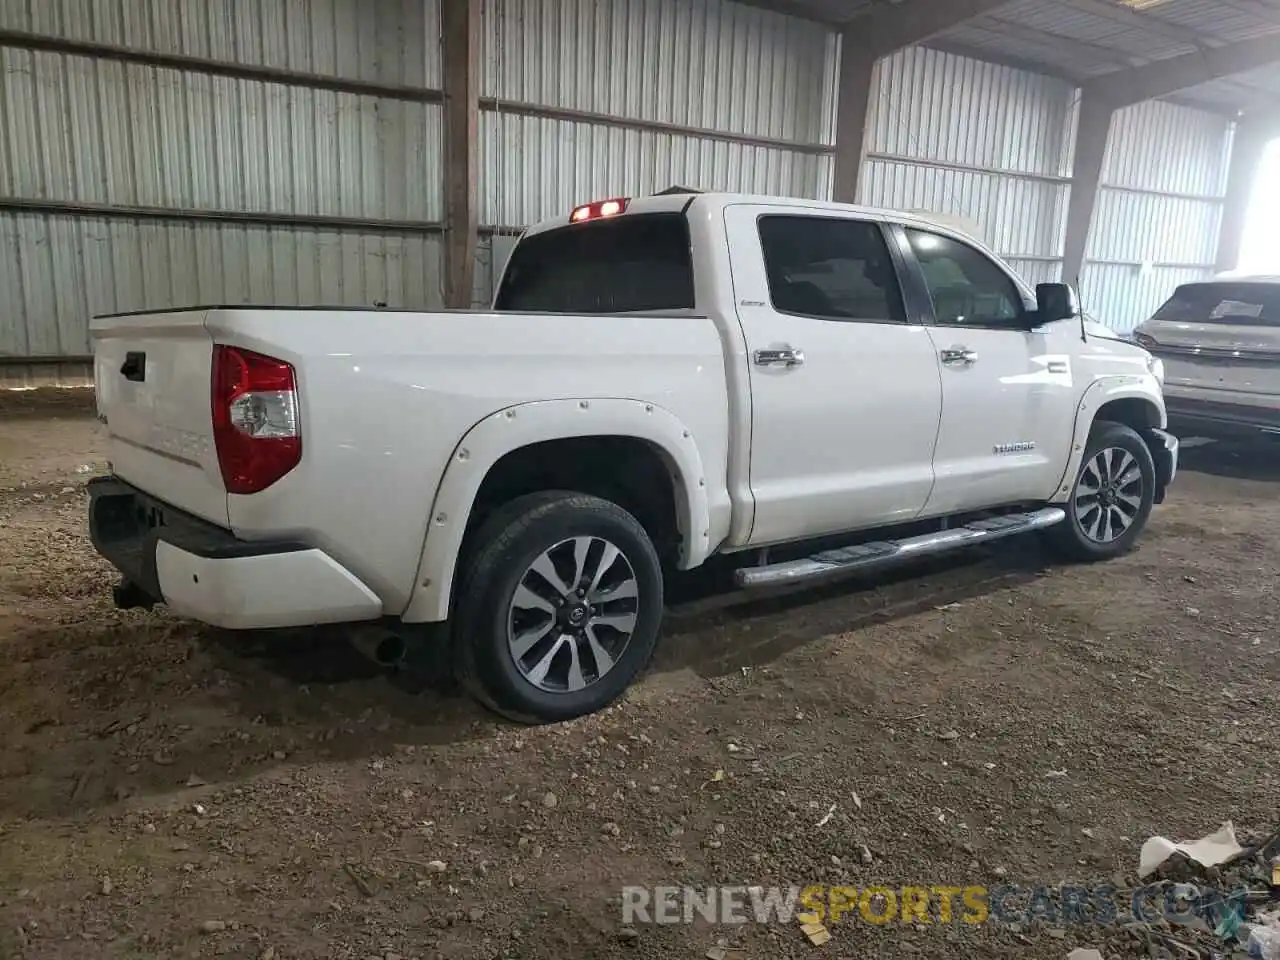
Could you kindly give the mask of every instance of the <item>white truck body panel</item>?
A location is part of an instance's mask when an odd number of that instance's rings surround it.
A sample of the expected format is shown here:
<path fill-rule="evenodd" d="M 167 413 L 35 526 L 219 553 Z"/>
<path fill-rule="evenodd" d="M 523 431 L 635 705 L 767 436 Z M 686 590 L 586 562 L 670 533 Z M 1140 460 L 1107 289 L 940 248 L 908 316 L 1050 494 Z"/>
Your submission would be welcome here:
<path fill-rule="evenodd" d="M 348 623 L 374 619 L 383 614 L 383 601 L 357 577 L 319 549 L 222 559 L 201 557 L 162 540 L 156 546 L 157 575 L 167 604 L 174 613 L 226 629 L 264 629 L 297 626 L 299 616 L 305 614 L 308 624 Z"/>
<path fill-rule="evenodd" d="M 923 509 L 933 486 L 933 454 L 941 411 L 941 387 L 935 351 L 925 326 L 880 322 L 841 322 L 780 312 L 772 305 L 761 245 L 755 238 L 755 222 L 764 215 L 795 213 L 794 205 L 743 203 L 726 207 L 724 222 L 732 264 L 733 294 L 748 351 L 797 349 L 805 355 L 797 367 L 747 365 L 751 403 L 750 489 L 756 505 L 750 543 L 757 546 L 840 532 L 848 516 L 860 516 L 870 526 L 913 520 Z"/>
<path fill-rule="evenodd" d="M 528 402 L 567 399 L 577 403 L 598 399 L 632 399 L 658 404 L 690 432 L 712 485 L 723 491 L 728 429 L 723 357 L 715 329 L 707 318 L 638 316 L 580 317 L 522 314 L 218 308 L 189 314 L 204 321 L 174 346 L 149 332 L 145 341 L 135 340 L 136 318 L 94 320 L 101 364 L 115 363 L 117 342 L 161 348 L 154 370 L 169 362 L 184 379 L 165 377 L 157 386 L 170 392 L 162 409 L 181 408 L 189 419 L 185 436 L 199 436 L 198 423 L 209 434 L 210 346 L 215 340 L 262 352 L 292 364 L 298 372 L 304 456 L 299 466 L 266 490 L 250 495 L 229 495 L 202 470 L 170 468 L 166 457 L 148 455 L 145 470 L 135 469 L 131 443 L 112 441 L 111 455 L 116 474 L 166 501 L 215 522 L 219 519 L 244 540 L 288 538 L 309 542 L 340 562 L 379 596 L 388 614 L 400 614 L 410 602 L 438 484 L 464 435 L 490 415 Z M 109 424 L 122 414 L 109 386 L 105 394 Z M 721 495 L 718 523 L 727 528 L 727 496 Z M 589 409 L 575 418 L 591 432 Z M 579 427 L 567 422 L 558 435 L 572 436 Z M 113 369 L 106 369 L 100 384 L 118 379 Z M 555 435 L 525 436 L 527 442 L 554 439 Z M 130 431 L 140 416 L 124 420 Z M 465 525 L 465 512 L 450 522 Z"/>

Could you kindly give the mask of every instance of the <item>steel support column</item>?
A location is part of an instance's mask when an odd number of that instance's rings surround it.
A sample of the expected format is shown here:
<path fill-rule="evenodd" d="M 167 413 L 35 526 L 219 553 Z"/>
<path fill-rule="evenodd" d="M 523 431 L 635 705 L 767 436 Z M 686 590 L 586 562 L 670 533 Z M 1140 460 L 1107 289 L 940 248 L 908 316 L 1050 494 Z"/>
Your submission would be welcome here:
<path fill-rule="evenodd" d="M 924 42 L 968 20 L 985 15 L 1007 4 L 1010 0 L 902 0 L 893 4 L 868 5 L 861 13 L 845 24 L 841 32 L 841 47 L 838 82 L 835 168 L 833 182 L 833 199 L 839 202 L 856 202 L 861 165 L 864 154 L 873 75 L 876 61 L 906 47 Z"/>
<path fill-rule="evenodd" d="M 1080 103 L 1065 236 L 1062 278 L 1065 282 L 1078 284 L 1083 270 L 1085 255 L 1096 203 L 1112 120 L 1115 109 L 1110 102 L 1094 94 L 1084 93 Z"/>
<path fill-rule="evenodd" d="M 862 163 L 864 158 L 866 133 L 876 56 L 854 46 L 847 30 L 842 39 L 837 106 L 836 141 L 833 187 L 833 199 L 838 202 L 856 204 Z"/>
<path fill-rule="evenodd" d="M 481 25 L 480 0 L 443 0 L 441 7 L 441 25 L 443 68 L 444 150 L 444 218 L 446 229 L 444 244 L 444 293 L 445 307 L 464 310 L 472 305 L 479 220 L 478 159 Z"/>

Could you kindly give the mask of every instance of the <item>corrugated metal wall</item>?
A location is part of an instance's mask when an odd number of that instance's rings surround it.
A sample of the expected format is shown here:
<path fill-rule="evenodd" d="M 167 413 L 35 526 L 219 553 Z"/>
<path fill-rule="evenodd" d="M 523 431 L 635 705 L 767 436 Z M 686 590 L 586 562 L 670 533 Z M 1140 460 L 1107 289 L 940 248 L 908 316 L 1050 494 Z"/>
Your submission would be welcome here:
<path fill-rule="evenodd" d="M 0 260 L 0 356 L 76 355 L 87 352 L 87 318 L 94 313 L 216 302 L 387 304 L 427 308 L 441 302 L 438 222 L 441 216 L 440 107 L 402 94 L 383 96 L 334 87 L 326 78 L 433 93 L 441 84 L 438 0 L 0 0 L 0 28 L 67 40 L 295 73 L 287 77 L 226 76 L 197 64 L 158 66 L 76 52 L 0 48 L 0 244 L 17 255 Z M 481 163 L 482 223 L 515 228 L 601 195 L 642 193 L 677 185 L 826 197 L 830 189 L 836 41 L 817 24 L 719 0 L 485 0 Z M 476 301 L 488 299 L 494 267 L 487 240 L 478 251 Z"/>
<path fill-rule="evenodd" d="M 829 196 L 837 42 L 831 32 L 818 24 L 720 0 L 484 0 L 484 95 L 500 101 L 482 119 L 482 219 L 495 224 L 524 224 L 568 211 L 581 202 L 606 196 L 646 194 L 672 185 L 816 197 Z M 638 121 L 650 127 L 531 116 L 503 111 L 502 102 L 530 104 Z"/>
<path fill-rule="evenodd" d="M 0 356 L 62 356 L 88 353 L 87 320 L 94 313 L 213 303 L 325 303 L 424 307 L 440 303 L 439 239 L 428 226 L 441 218 L 440 109 L 436 104 L 322 88 L 329 79 L 411 88 L 439 88 L 440 75 L 437 0 L 222 0 L 0 0 L 0 28 L 69 40 L 288 71 L 282 82 L 216 75 L 201 68 L 173 69 L 97 56 L 0 46 L 0 281 Z"/>
<path fill-rule="evenodd" d="M 1069 179 L 1068 128 L 1073 87 L 1059 80 L 925 48 L 910 48 L 880 62 L 876 70 L 865 161 L 860 184 L 860 203 L 904 210 L 926 210 L 961 217 L 975 224 L 981 237 L 1032 283 L 1058 277 Z"/>
<path fill-rule="evenodd" d="M 0 29 L 242 66 L 240 76 L 197 64 L 128 63 L 128 58 L 0 46 L 0 245 L 0 355 L 74 355 L 86 352 L 89 314 L 206 302 L 331 303 L 431 307 L 440 303 L 441 148 L 439 11 L 432 0 L 0 0 Z M 484 0 L 480 183 L 482 224 L 513 229 L 600 196 L 643 194 L 672 185 L 825 198 L 830 195 L 838 40 L 818 24 L 720 0 Z M 1056 279 L 1060 269 L 1076 91 L 1062 81 L 919 47 L 886 59 L 877 70 L 861 199 L 873 205 L 930 210 L 966 218 L 1030 280 Z M 1083 285 L 1091 311 L 1121 329 L 1132 327 L 1177 281 L 1203 275 L 1212 261 L 1226 168 L 1226 121 L 1164 104 L 1150 104 L 1118 114 Z M 478 252 L 475 300 L 487 300 L 499 261 L 484 241 Z M 293 72 L 272 77 L 250 75 L 261 68 Z"/>
<path fill-rule="evenodd" d="M 1064 81 L 924 48 L 912 48 L 880 62 L 876 73 L 866 159 L 860 186 L 860 202 L 900 209 L 924 209 L 964 218 L 1031 283 L 1059 279 L 1079 92 Z M 1154 101 L 1115 114 L 1081 289 L 1088 311 L 1120 332 L 1133 329 L 1179 284 L 1212 273 L 1229 157 L 1229 122 L 1222 117 Z"/>
<path fill-rule="evenodd" d="M 438 43 L 422 41 L 437 36 L 438 0 L 209 0 L 0 0 L 0 28 L 72 40 L 100 43 L 166 54 L 178 54 L 249 66 L 273 67 L 325 76 L 413 86 L 439 87 L 441 66 Z"/>
<path fill-rule="evenodd" d="M 1213 273 L 1230 155 L 1230 122 L 1225 118 L 1167 103 L 1149 102 L 1118 112 L 1114 118 L 1080 289 L 1086 310 L 1119 331 L 1130 331 L 1150 315 L 1180 283 L 1206 278 Z"/>

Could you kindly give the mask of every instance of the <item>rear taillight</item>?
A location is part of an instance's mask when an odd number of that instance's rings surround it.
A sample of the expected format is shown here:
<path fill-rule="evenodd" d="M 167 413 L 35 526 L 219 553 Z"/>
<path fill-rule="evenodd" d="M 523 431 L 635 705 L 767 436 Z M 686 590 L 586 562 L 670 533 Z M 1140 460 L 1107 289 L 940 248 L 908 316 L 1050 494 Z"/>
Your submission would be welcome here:
<path fill-rule="evenodd" d="M 626 212 L 630 201 L 629 198 L 616 198 L 583 205 L 576 208 L 571 212 L 570 219 L 571 223 L 578 223 L 615 216 Z"/>
<path fill-rule="evenodd" d="M 216 345 L 213 359 L 212 416 L 216 450 L 225 487 L 229 493 L 250 494 L 265 489 L 285 475 L 300 462 L 302 450 L 295 372 L 291 364 L 240 348 Z"/>

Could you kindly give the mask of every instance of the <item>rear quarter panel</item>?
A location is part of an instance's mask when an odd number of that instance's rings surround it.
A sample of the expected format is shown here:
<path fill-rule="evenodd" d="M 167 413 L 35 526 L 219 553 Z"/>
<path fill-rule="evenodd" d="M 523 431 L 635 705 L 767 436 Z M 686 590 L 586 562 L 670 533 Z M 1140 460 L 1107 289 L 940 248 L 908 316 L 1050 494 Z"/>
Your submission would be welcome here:
<path fill-rule="evenodd" d="M 713 324 L 704 317 L 622 316 L 297 310 L 211 312 L 206 322 L 215 342 L 234 343 L 293 363 L 298 372 L 304 455 L 298 468 L 264 492 L 227 498 L 231 529 L 246 539 L 296 535 L 330 553 L 378 593 L 387 614 L 402 614 L 410 599 L 438 484 L 460 440 L 479 422 L 505 408 L 534 401 L 578 399 L 631 399 L 658 404 L 685 424 L 697 444 L 709 483 L 724 488 L 728 420 L 722 348 Z"/>

